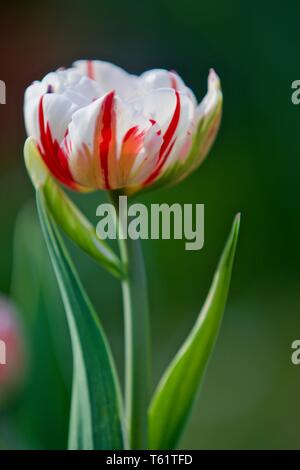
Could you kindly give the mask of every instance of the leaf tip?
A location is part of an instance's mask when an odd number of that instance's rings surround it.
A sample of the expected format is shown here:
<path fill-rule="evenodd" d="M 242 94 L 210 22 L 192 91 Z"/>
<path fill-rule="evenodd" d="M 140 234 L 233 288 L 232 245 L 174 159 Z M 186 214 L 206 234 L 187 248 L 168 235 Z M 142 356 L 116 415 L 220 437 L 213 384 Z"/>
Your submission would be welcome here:
<path fill-rule="evenodd" d="M 241 216 L 241 212 L 238 212 L 235 216 L 233 224 L 234 231 L 236 235 L 238 235 L 240 227 Z"/>
<path fill-rule="evenodd" d="M 241 216 L 241 212 L 238 212 L 235 216 L 235 221 L 239 223 L 240 223 Z"/>

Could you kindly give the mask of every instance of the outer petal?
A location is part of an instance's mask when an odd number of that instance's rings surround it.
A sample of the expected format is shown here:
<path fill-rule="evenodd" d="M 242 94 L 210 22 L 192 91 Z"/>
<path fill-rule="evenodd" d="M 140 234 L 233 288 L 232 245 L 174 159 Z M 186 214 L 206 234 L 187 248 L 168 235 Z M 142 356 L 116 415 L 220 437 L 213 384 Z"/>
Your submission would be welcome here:
<path fill-rule="evenodd" d="M 71 121 L 73 113 L 81 107 L 85 106 L 94 100 L 98 92 L 95 82 L 77 73 L 70 69 L 47 74 L 41 82 L 35 82 L 26 90 L 24 110 L 25 124 L 28 135 L 35 139 L 42 157 L 52 174 L 61 182 L 72 189 L 82 190 L 73 178 L 69 168 L 68 159 L 68 153 L 62 148 L 61 144 L 67 132 L 68 126 Z"/>
<path fill-rule="evenodd" d="M 162 132 L 162 144 L 160 149 L 158 161 L 154 169 L 151 173 L 145 180 L 143 184 L 148 185 L 160 177 L 168 163 L 169 159 L 173 160 L 178 155 L 177 142 L 186 132 L 194 118 L 194 106 L 192 101 L 185 93 L 181 93 L 172 89 L 158 89 L 148 94 L 141 99 L 135 102 L 136 109 L 142 108 L 145 115 L 149 117 L 153 122 L 157 123 Z"/>
<path fill-rule="evenodd" d="M 67 154 L 62 149 L 60 143 L 64 135 L 67 131 L 67 125 L 70 120 L 72 113 L 72 104 L 62 96 L 58 95 L 43 95 L 38 101 L 38 106 L 37 110 L 38 116 L 39 134 L 37 138 L 38 148 L 44 161 L 54 176 L 65 185 L 73 189 L 80 189 L 73 178 L 70 171 Z"/>
<path fill-rule="evenodd" d="M 40 99 L 47 91 L 47 85 L 41 82 L 36 81 L 26 89 L 24 101 L 24 114 L 25 126 L 27 135 L 35 138 L 35 140 L 39 139 L 40 134 L 38 114 L 38 108 Z"/>
<path fill-rule="evenodd" d="M 105 189 L 109 188 L 108 173 L 108 159 L 109 153 L 115 152 L 115 113 L 112 105 L 114 98 L 113 94 L 109 94 L 95 101 L 91 104 L 75 112 L 68 128 L 68 133 L 63 144 L 69 156 L 70 167 L 73 177 L 81 184 L 90 188 L 98 188 Z"/>
<path fill-rule="evenodd" d="M 181 139 L 182 147 L 180 151 L 179 158 L 164 171 L 159 179 L 154 184 L 155 187 L 161 187 L 175 184 L 182 180 L 186 177 L 200 165 L 209 151 L 216 137 L 221 118 L 222 106 L 222 95 L 219 78 L 213 70 L 211 70 L 208 79 L 208 91 L 202 102 L 198 107 L 195 114 L 195 119 L 187 133 L 185 138 Z"/>
<path fill-rule="evenodd" d="M 204 117 L 212 113 L 222 99 L 222 95 L 220 81 L 219 77 L 212 68 L 209 73 L 208 80 L 208 89 L 207 93 L 199 105 L 197 109 L 197 117 L 198 121 Z"/>
<path fill-rule="evenodd" d="M 196 131 L 195 142 L 198 147 L 195 148 L 195 158 L 188 172 L 190 172 L 200 165 L 208 153 L 216 137 L 221 120 L 223 98 L 221 89 L 220 80 L 218 76 L 213 69 L 211 69 L 208 78 L 208 92 L 196 110 L 196 124 L 195 122 Z M 192 159 L 192 155 L 187 157 Z"/>
<path fill-rule="evenodd" d="M 111 91 L 115 91 L 117 95 L 124 99 L 129 99 L 137 94 L 139 85 L 136 76 L 128 73 L 121 68 L 108 62 L 95 60 L 82 60 L 76 62 L 73 64 L 76 70 L 83 75 L 88 77 L 91 79 L 96 81 L 102 94 L 105 94 Z"/>
<path fill-rule="evenodd" d="M 77 186 L 70 173 L 66 156 L 61 150 L 60 145 L 72 116 L 74 106 L 71 101 L 66 98 L 62 95 L 54 94 L 42 94 L 44 84 L 34 84 L 27 92 L 25 103 L 25 121 L 28 134 L 35 139 L 39 150 L 44 161 L 52 173 L 57 179 L 70 188 L 77 189 Z"/>
<path fill-rule="evenodd" d="M 49 126 L 53 139 L 60 143 L 63 139 L 67 129 L 68 125 L 71 120 L 73 112 L 76 108 L 72 102 L 67 98 L 63 95 L 53 94 L 46 94 L 38 100 L 38 109 L 39 129 L 41 134 L 41 103 L 42 101 L 44 123 Z"/>

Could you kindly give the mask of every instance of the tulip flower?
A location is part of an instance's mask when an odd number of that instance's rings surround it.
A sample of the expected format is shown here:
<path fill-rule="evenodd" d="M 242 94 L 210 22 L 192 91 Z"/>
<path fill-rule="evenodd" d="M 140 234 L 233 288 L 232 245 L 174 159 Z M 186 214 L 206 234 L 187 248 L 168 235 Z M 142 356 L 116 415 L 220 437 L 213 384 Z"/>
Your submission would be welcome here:
<path fill-rule="evenodd" d="M 205 303 L 192 330 L 162 376 L 152 397 L 149 311 L 146 275 L 140 243 L 135 237 L 123 236 L 126 217 L 124 206 L 118 203 L 121 195 L 127 196 L 143 190 L 175 184 L 185 178 L 200 165 L 208 153 L 215 139 L 221 118 L 222 96 L 219 78 L 213 70 L 209 72 L 207 93 L 200 104 L 176 72 L 157 69 L 148 71 L 139 76 L 132 75 L 109 63 L 97 61 L 78 61 L 71 68 L 47 74 L 41 82 L 35 82 L 26 90 L 24 113 L 28 137 L 24 147 L 25 162 L 35 189 L 39 219 L 63 300 L 71 338 L 73 358 L 73 378 L 68 449 L 172 449 L 177 448 L 200 385 L 219 330 L 228 292 L 239 227 L 239 214 L 235 219 Z M 96 314 L 85 292 L 58 230 L 58 224 L 70 239 L 121 281 L 123 296 L 124 330 L 124 387 L 122 391 L 110 346 L 101 324 L 101 315 Z M 119 256 L 96 233 L 95 229 L 56 181 L 75 191 L 107 190 L 115 209 L 114 221 L 119 244 Z"/>
<path fill-rule="evenodd" d="M 207 93 L 199 106 L 193 93 L 184 83 L 177 73 L 160 69 L 150 70 L 139 76 L 129 74 L 117 66 L 105 62 L 88 60 L 75 62 L 73 67 L 48 74 L 40 81 L 34 82 L 25 92 L 25 122 L 28 135 L 34 139 L 40 155 L 54 177 L 67 187 L 79 191 L 87 191 L 99 189 L 110 190 L 120 189 L 129 194 L 153 185 L 173 184 L 182 179 L 199 166 L 207 154 L 216 136 L 221 116 L 222 98 L 219 78 L 213 70 L 209 72 Z"/>
<path fill-rule="evenodd" d="M 21 381 L 24 376 L 24 368 L 25 356 L 23 336 L 16 311 L 13 305 L 7 300 L 2 297 L 0 299 L 0 340 L 1 344 L 0 365 L 0 402 L 13 390 L 14 390 Z"/>

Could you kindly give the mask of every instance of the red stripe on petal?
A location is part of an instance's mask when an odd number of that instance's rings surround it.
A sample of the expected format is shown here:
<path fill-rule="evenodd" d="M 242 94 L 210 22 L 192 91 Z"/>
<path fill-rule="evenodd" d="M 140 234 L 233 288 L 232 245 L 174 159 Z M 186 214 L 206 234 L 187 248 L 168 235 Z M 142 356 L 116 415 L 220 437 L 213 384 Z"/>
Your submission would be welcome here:
<path fill-rule="evenodd" d="M 181 106 L 180 103 L 180 98 L 179 93 L 175 90 L 176 98 L 176 106 L 170 123 L 163 137 L 163 142 L 159 153 L 159 157 L 157 165 L 153 171 L 143 184 L 148 185 L 156 179 L 159 174 L 171 151 L 174 145 L 176 139 L 173 138 L 178 126 L 180 115 L 180 110 Z"/>
<path fill-rule="evenodd" d="M 94 65 L 92 60 L 88 60 L 87 63 L 87 74 L 88 78 L 92 79 L 93 81 L 95 78 L 94 69 Z"/>
<path fill-rule="evenodd" d="M 128 182 L 129 178 L 131 172 L 137 157 L 144 144 L 145 130 L 140 128 L 136 125 L 129 129 L 124 136 L 122 140 L 121 150 L 120 155 L 118 162 L 118 167 L 117 171 L 118 175 L 118 184 L 121 186 L 126 186 Z"/>
<path fill-rule="evenodd" d="M 49 123 L 45 123 L 45 120 L 43 106 L 43 95 L 40 100 L 38 113 L 40 133 L 40 143 L 38 148 L 43 159 L 53 176 L 66 186 L 74 190 L 78 189 L 78 185 L 74 180 L 71 173 L 68 162 L 68 158 L 67 156 L 57 141 L 53 139 Z"/>
<path fill-rule="evenodd" d="M 129 138 L 133 136 L 132 135 L 137 133 L 138 129 L 138 126 L 133 126 L 135 127 L 130 128 L 126 133 L 123 139 L 123 143 L 124 143 L 129 139 L 131 139 Z"/>
<path fill-rule="evenodd" d="M 160 150 L 160 156 L 159 154 L 160 159 L 163 159 L 165 153 L 176 131 L 179 122 L 180 114 L 180 99 L 179 94 L 176 90 L 175 95 L 176 93 L 176 105 L 174 113 L 168 128 L 165 133 L 163 137 L 163 142 L 162 146 Z"/>
<path fill-rule="evenodd" d="M 157 124 L 157 122 L 153 119 L 149 119 L 149 120 L 152 125 L 153 126 Z M 161 129 L 160 129 L 155 133 L 159 136 L 161 135 Z"/>
<path fill-rule="evenodd" d="M 138 126 L 134 126 L 128 130 L 125 135 L 122 141 L 121 156 L 122 159 L 127 158 L 136 158 L 141 149 L 143 145 L 145 134 L 144 129 L 140 130 Z"/>
<path fill-rule="evenodd" d="M 112 139 L 112 120 L 113 108 L 114 96 L 115 92 L 113 91 L 106 95 L 102 107 L 102 120 L 101 139 L 99 145 L 99 152 L 101 167 L 103 172 L 104 178 L 105 188 L 110 189 L 109 179 L 108 174 L 108 160 L 110 144 Z"/>

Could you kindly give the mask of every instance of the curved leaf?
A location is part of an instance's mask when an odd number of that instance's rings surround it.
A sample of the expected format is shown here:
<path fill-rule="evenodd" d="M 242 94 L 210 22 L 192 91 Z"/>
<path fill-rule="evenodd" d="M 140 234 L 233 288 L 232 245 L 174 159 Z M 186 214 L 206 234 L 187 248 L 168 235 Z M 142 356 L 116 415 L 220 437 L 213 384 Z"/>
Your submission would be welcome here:
<path fill-rule="evenodd" d="M 37 194 L 37 201 L 38 211 L 43 232 L 62 296 L 68 322 L 71 337 L 73 356 L 73 381 L 69 439 L 69 449 L 124 449 L 119 386 L 109 346 L 97 317 L 82 287 L 71 261 L 61 240 L 53 221 L 49 218 L 43 193 L 38 189 Z"/>
<path fill-rule="evenodd" d="M 156 390 L 149 409 L 149 441 L 150 449 L 174 449 L 184 429 L 206 368 L 207 363 L 212 351 L 217 337 L 221 322 L 229 288 L 232 268 L 239 230 L 240 216 L 236 215 L 230 235 L 223 252 L 205 303 L 191 332 L 179 351 L 165 372 Z"/>
<path fill-rule="evenodd" d="M 14 232 L 12 281 L 10 295 L 16 304 L 20 313 L 28 349 L 29 361 L 25 374 L 26 378 L 21 394 L 16 397 L 15 410 L 15 423 L 24 439 L 20 443 L 21 448 L 52 449 L 66 449 L 68 429 L 68 416 L 70 405 L 71 375 L 71 348 L 65 316 L 56 281 L 45 244 L 36 211 L 35 201 L 25 202 L 17 216 Z"/>

